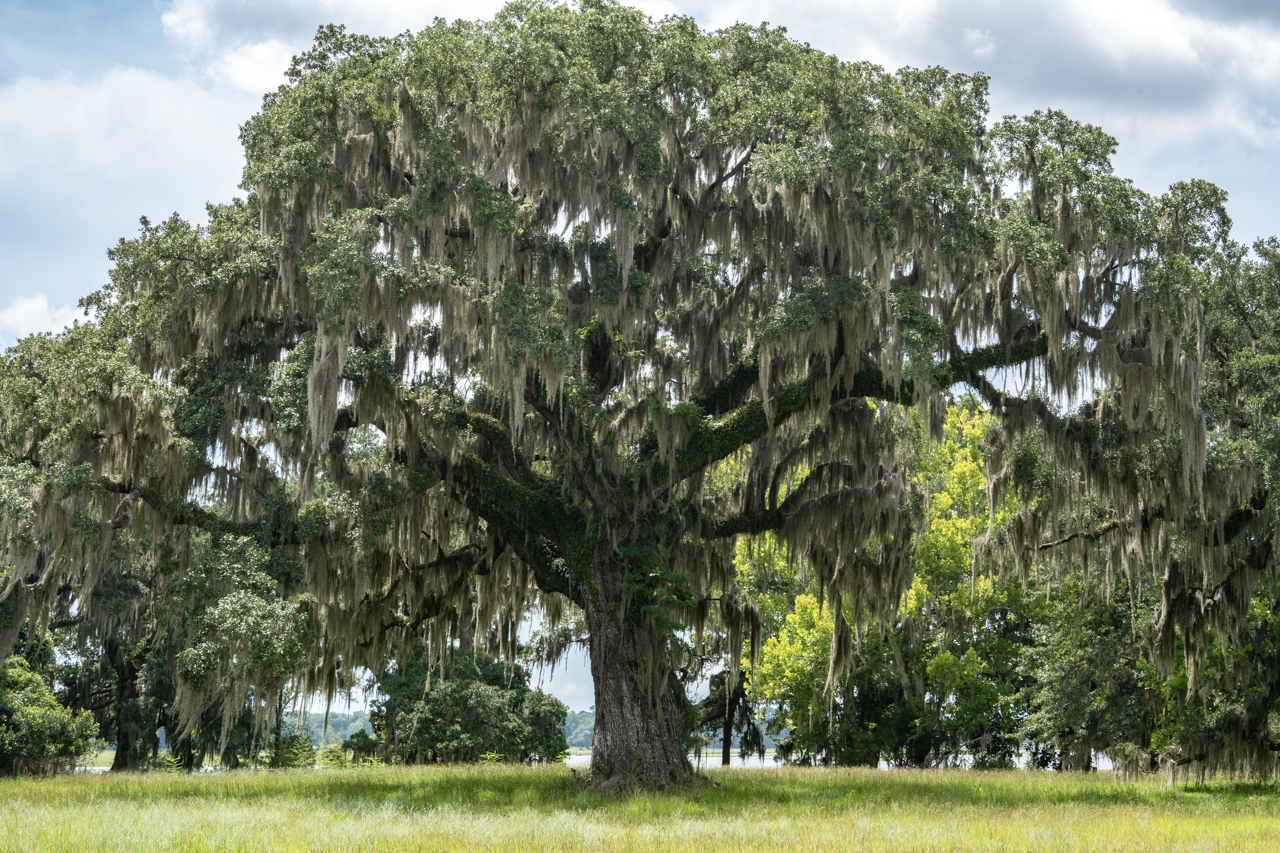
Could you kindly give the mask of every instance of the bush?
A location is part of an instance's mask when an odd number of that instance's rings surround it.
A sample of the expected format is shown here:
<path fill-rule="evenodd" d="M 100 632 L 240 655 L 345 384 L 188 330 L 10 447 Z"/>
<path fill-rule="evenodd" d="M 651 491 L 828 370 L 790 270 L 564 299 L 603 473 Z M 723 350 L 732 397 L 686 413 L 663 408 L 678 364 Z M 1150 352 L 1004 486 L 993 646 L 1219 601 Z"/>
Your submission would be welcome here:
<path fill-rule="evenodd" d="M 594 708 L 590 711 L 578 712 L 568 712 L 564 728 L 568 746 L 579 748 L 591 748 L 593 739 L 595 715 Z"/>
<path fill-rule="evenodd" d="M 12 656 L 6 660 L 0 674 L 0 774 L 11 775 L 17 773 L 48 773 L 69 767 L 91 752 L 99 730 L 89 711 L 74 713 L 60 704 L 45 681 L 32 670 L 24 657 Z"/>
<path fill-rule="evenodd" d="M 271 751 L 263 753 L 261 757 L 263 763 L 272 768 L 281 769 L 314 767 L 317 755 L 311 733 L 307 731 L 290 731 L 279 736 L 272 745 Z"/>
<path fill-rule="evenodd" d="M 328 768 L 335 768 L 346 767 L 350 763 L 347 758 L 347 751 L 342 743 L 333 743 L 321 750 L 319 754 L 319 762 L 321 766 Z"/>
<path fill-rule="evenodd" d="M 479 762 L 486 756 L 499 756 L 506 761 L 555 761 L 568 751 L 563 727 L 568 709 L 557 699 L 528 686 L 528 673 L 520 666 L 504 664 L 480 654 L 458 653 L 444 679 L 437 667 L 431 676 L 430 689 L 425 689 L 428 668 L 418 652 L 403 669 L 404 674 L 384 677 L 381 687 L 388 697 L 381 710 L 388 723 L 387 746 L 389 757 L 408 763 L 435 762 Z"/>

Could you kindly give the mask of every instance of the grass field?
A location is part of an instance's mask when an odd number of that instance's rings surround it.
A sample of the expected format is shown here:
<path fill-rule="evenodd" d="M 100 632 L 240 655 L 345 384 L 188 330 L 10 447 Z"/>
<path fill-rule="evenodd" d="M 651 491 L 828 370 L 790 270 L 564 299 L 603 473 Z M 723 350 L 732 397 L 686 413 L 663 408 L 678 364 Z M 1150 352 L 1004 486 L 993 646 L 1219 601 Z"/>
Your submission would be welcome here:
<path fill-rule="evenodd" d="M 481 767 L 397 768 L 178 775 L 163 774 L 91 775 L 0 781 L 0 850 L 332 851 L 599 850 L 823 850 L 913 851 L 934 850 L 1067 851 L 1130 850 L 1280 850 L 1280 792 L 1273 786 L 1222 783 L 1200 789 L 1167 786 L 1155 781 L 1120 785 L 1108 775 L 1079 776 L 1029 772 L 942 772 L 790 769 L 713 771 L 710 782 L 685 792 L 608 800 L 582 788 L 567 768 Z"/>

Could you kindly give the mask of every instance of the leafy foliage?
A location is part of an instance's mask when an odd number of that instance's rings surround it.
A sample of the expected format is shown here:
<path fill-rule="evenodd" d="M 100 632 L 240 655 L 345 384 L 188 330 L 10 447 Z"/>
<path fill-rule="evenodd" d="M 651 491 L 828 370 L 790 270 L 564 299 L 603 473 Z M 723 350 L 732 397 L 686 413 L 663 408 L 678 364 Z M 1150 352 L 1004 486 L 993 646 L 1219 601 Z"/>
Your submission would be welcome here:
<path fill-rule="evenodd" d="M 568 711 L 566 715 L 565 732 L 567 746 L 573 748 L 591 748 L 595 717 L 593 711 L 576 712 Z"/>
<path fill-rule="evenodd" d="M 564 727 L 568 709 L 558 700 L 528 686 L 528 674 L 519 665 L 509 665 L 477 653 L 457 653 L 446 669 L 429 665 L 420 645 L 414 655 L 380 678 L 379 688 L 387 695 L 376 711 L 387 722 L 384 734 L 388 755 L 406 763 L 437 763 L 476 762 L 486 755 L 495 755 L 506 761 L 557 761 L 568 749 Z"/>
<path fill-rule="evenodd" d="M 98 732 L 92 716 L 88 711 L 72 712 L 60 704 L 44 680 L 32 670 L 24 657 L 12 656 L 5 660 L 0 675 L 0 774 L 29 773 L 47 773 L 69 767 L 92 752 Z"/>
<path fill-rule="evenodd" d="M 900 766 L 937 766 L 971 761 L 980 766 L 1009 766 L 1022 748 L 1026 701 L 1020 692 L 1031 680 L 1019 668 L 1040 616 L 1042 604 L 1015 579 L 995 577 L 974 559 L 973 542 L 988 526 L 987 484 L 982 468 L 987 438 L 996 421 L 970 398 L 949 408 L 941 443 L 930 441 L 919 418 L 908 415 L 899 426 L 904 455 L 925 499 L 925 521 L 912 556 L 914 579 L 892 619 L 864 624 L 848 672 L 830 674 L 833 613 L 812 594 L 792 594 L 790 612 L 763 646 L 759 666 L 752 671 L 753 692 L 768 711 L 770 732 L 779 737 L 778 756 L 799 763 L 872 764 L 885 760 Z M 803 588 L 802 577 L 774 587 L 782 591 Z M 785 593 L 764 605 L 775 613 L 788 599 Z M 851 611 L 842 616 L 855 625 L 864 620 Z"/>

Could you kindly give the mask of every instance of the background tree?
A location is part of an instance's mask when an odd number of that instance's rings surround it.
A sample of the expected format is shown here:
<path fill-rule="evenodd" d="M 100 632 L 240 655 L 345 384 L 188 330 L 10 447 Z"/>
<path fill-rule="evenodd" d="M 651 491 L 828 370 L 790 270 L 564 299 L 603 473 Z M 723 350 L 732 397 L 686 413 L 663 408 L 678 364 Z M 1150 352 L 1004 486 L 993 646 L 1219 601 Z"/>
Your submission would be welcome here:
<path fill-rule="evenodd" d="M 50 687 L 22 656 L 14 655 L 6 659 L 0 672 L 0 774 L 29 773 L 46 773 L 69 768 L 93 751 L 97 728 L 89 711 L 71 712 L 57 701 Z"/>
<path fill-rule="evenodd" d="M 590 748 L 592 735 L 594 727 L 594 710 L 590 710 L 582 712 L 567 711 L 565 729 L 567 746 L 571 748 Z"/>
<path fill-rule="evenodd" d="M 499 755 L 508 761 L 557 761 L 568 749 L 564 727 L 568 710 L 559 700 L 529 686 L 529 675 L 521 666 L 494 659 L 476 650 L 460 651 L 443 664 L 429 660 L 421 643 L 414 645 L 413 654 L 391 663 L 378 680 L 378 690 L 385 695 L 374 710 L 385 721 L 382 734 L 387 755 L 408 763 L 478 762 L 484 755 Z"/>
<path fill-rule="evenodd" d="M 1036 765 L 1066 770 L 1093 770 L 1095 753 L 1122 753 L 1121 744 L 1138 744 L 1149 738 L 1156 704 L 1150 690 L 1153 672 L 1135 629 L 1132 611 L 1127 602 L 1085 593 L 1077 576 L 1062 582 L 1036 628 L 1037 643 L 1027 648 L 1021 667 L 1028 680 L 1027 697 L 1030 712 L 1021 729 Z"/>
<path fill-rule="evenodd" d="M 1159 598 L 1144 640 L 1160 673 L 1149 685 L 1183 683 L 1183 694 L 1173 706 L 1207 711 L 1211 694 L 1219 712 L 1204 714 L 1205 727 L 1172 728 L 1182 734 L 1163 743 L 1174 759 L 1193 763 L 1188 771 L 1273 772 L 1277 745 L 1274 713 L 1277 682 L 1269 676 L 1275 643 L 1274 573 L 1275 380 L 1277 264 L 1275 240 L 1257 242 L 1252 250 L 1230 241 L 1225 192 L 1203 181 L 1175 185 L 1150 211 L 1154 250 L 1141 261 L 1142 298 L 1167 304 L 1151 323 L 1184 325 L 1181 347 L 1147 347 L 1148 357 L 1128 369 L 1136 380 L 1159 361 L 1201 373 L 1198 407 L 1204 428 L 1191 419 L 1156 429 L 1147 411 L 1126 402 L 1110 387 L 1076 411 L 1063 415 L 1044 402 L 1034 431 L 1009 437 L 990 461 L 993 494 L 1016 493 L 1022 509 L 992 530 L 986 545 L 1026 571 L 1047 569 L 1049 577 L 1079 570 L 1081 585 L 1100 590 L 1104 601 L 1118 591 L 1133 607 L 1148 594 Z M 1039 449 L 1064 439 L 1078 447 L 1075 455 L 1046 461 Z M 1188 315 L 1170 306 L 1176 301 L 1194 308 Z M 1231 647 L 1210 651 L 1212 642 Z"/>
<path fill-rule="evenodd" d="M 831 613 L 821 613 L 817 592 L 801 572 L 775 589 L 807 588 L 807 594 L 791 598 L 793 611 L 764 644 L 760 664 L 751 674 L 759 703 L 777 712 L 769 719 L 774 735 L 781 735 L 778 756 L 799 763 L 876 764 L 883 759 L 898 766 L 941 766 L 971 762 L 978 766 L 1010 766 L 1021 749 L 1026 702 L 1018 694 L 1031 681 L 1019 669 L 1021 657 L 1030 644 L 1043 607 L 1034 588 L 1026 589 L 1017 578 L 997 576 L 989 565 L 974 560 L 972 540 L 988 527 L 987 485 L 982 466 L 994 419 L 970 397 L 949 408 L 942 442 L 933 442 L 920 418 L 908 412 L 900 419 L 898 447 L 910 478 L 925 499 L 924 517 L 912 556 L 913 582 L 892 617 L 878 623 L 847 612 L 845 621 L 862 627 L 848 671 L 826 690 L 821 689 L 829 666 Z M 786 596 L 761 606 L 771 610 L 787 607 Z"/>
<path fill-rule="evenodd" d="M 718 610 L 735 668 L 745 637 L 758 650 L 757 613 L 734 589 L 734 537 L 769 531 L 811 570 L 833 617 L 828 683 L 846 670 L 855 649 L 845 610 L 871 621 L 893 609 L 911 583 L 913 503 L 896 462 L 891 419 L 870 397 L 916 406 L 939 430 L 948 387 L 967 382 L 1013 435 L 1041 428 L 1054 458 L 1090 464 L 1088 483 L 1120 483 L 1082 447 L 1095 433 L 1055 415 L 1040 396 L 1003 392 L 983 371 L 1014 367 L 1050 394 L 1074 395 L 1093 382 L 1119 403 L 1118 442 L 1132 448 L 1175 430 L 1181 438 L 1168 511 L 1189 508 L 1202 494 L 1204 432 L 1196 402 L 1195 299 L 1170 299 L 1200 219 L 1185 198 L 1150 199 L 1110 173 L 1111 137 L 1051 112 L 986 128 L 985 77 L 842 63 L 763 27 L 704 33 L 689 19 L 653 20 L 609 1 L 571 6 L 513 2 L 490 23 L 441 22 L 416 35 L 374 40 L 326 27 L 244 129 L 246 202 L 212 208 L 206 229 L 171 219 L 116 247 L 112 285 L 90 300 L 106 359 L 66 382 L 92 386 L 39 412 L 21 395 L 45 380 L 21 364 L 3 414 L 6 481 L 15 511 L 6 523 L 6 597 L 18 618 L 47 606 L 90 544 L 144 515 L 160 537 L 191 529 L 244 537 L 301 568 L 310 595 L 296 603 L 321 640 L 306 684 L 333 690 L 344 671 L 381 662 L 389 642 L 426 630 L 433 654 L 443 655 L 475 592 L 482 622 L 496 621 L 509 656 L 525 604 L 537 604 L 552 621 L 576 607 L 586 624 L 597 698 L 592 772 L 610 785 L 667 784 L 687 777 L 683 633 Z M 992 540 L 1018 559 L 1054 514 L 1030 512 Z M 733 489 L 706 488 L 718 463 L 749 450 L 743 478 Z M 1142 508 L 1117 484 L 1106 495 L 1131 517 Z"/>

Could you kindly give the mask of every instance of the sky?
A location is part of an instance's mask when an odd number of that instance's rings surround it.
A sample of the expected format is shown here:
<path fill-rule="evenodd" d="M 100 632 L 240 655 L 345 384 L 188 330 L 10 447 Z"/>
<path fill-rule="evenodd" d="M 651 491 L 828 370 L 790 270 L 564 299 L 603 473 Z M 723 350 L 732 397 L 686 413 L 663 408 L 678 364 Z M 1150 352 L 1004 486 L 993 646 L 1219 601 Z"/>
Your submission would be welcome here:
<path fill-rule="evenodd" d="M 61 328 L 77 316 L 76 301 L 108 281 L 107 248 L 136 232 L 139 217 L 201 219 L 206 201 L 226 201 L 238 192 L 241 162 L 237 128 L 257 110 L 262 94 L 281 84 L 290 56 L 306 47 L 319 24 L 341 23 L 358 32 L 385 36 L 454 16 L 460 4 L 432 0 L 0 0 L 0 346 L 28 333 Z M 1280 170 L 1273 167 L 1280 157 L 1280 4 L 1270 0 L 958 0 L 641 0 L 633 4 L 652 15 L 689 14 L 710 29 L 741 21 L 786 26 L 791 36 L 847 60 L 869 60 L 889 68 L 935 65 L 991 75 L 991 117 L 1052 107 L 1104 128 L 1119 140 L 1115 171 L 1156 194 L 1178 179 L 1204 178 L 1226 188 L 1239 240 L 1280 234 Z M 556 675 L 551 686 L 574 710 L 590 706 L 589 682 L 581 659 Z M 466 18 L 487 18 L 502 4 L 496 0 L 464 3 Z"/>

